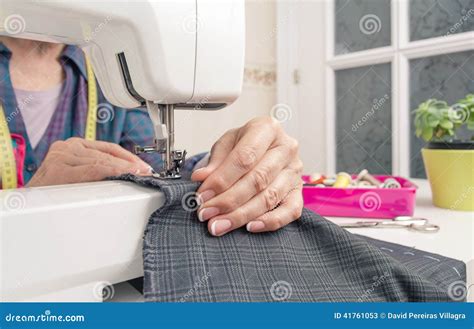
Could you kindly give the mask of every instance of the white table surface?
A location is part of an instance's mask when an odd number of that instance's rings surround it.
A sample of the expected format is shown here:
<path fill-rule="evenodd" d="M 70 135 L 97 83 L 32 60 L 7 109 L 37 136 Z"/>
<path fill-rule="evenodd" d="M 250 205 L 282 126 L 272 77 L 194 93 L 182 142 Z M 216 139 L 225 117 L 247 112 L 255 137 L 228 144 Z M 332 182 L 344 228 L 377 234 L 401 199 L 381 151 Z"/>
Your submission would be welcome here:
<path fill-rule="evenodd" d="M 406 229 L 397 229 L 355 228 L 347 229 L 351 232 L 373 238 L 398 244 L 460 260 L 466 263 L 468 272 L 467 285 L 469 288 L 474 282 L 474 212 L 460 211 L 455 211 L 436 207 L 432 204 L 431 197 L 431 191 L 427 180 L 419 179 L 411 179 L 418 187 L 416 194 L 416 206 L 414 216 L 419 217 L 427 218 L 430 223 L 438 225 L 441 229 L 436 233 L 424 233 L 413 231 Z M 333 217 L 328 217 L 328 219 L 337 224 L 350 223 L 363 220 L 374 220 L 372 219 L 351 218 Z M 469 301 L 474 301 L 474 288 L 470 289 L 468 297 Z"/>
<path fill-rule="evenodd" d="M 100 300 L 100 290 L 104 283 L 109 284 L 119 283 L 143 275 L 142 247 L 144 231 L 150 215 L 165 202 L 165 198 L 162 192 L 130 182 L 116 181 L 99 182 L 28 188 L 13 190 L 0 190 L 0 283 L 0 300 L 4 301 L 93 302 Z"/>

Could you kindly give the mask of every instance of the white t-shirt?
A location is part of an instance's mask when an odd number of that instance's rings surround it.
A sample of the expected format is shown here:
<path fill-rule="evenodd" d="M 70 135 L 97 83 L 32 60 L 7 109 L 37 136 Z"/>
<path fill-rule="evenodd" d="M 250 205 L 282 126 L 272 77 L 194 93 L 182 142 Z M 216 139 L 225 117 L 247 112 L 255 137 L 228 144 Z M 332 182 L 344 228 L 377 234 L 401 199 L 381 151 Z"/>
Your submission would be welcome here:
<path fill-rule="evenodd" d="M 30 142 L 33 148 L 37 146 L 44 134 L 58 105 L 63 85 L 62 83 L 50 89 L 39 91 L 31 91 L 19 89 L 14 89 L 17 101 L 17 104 L 22 116 Z"/>

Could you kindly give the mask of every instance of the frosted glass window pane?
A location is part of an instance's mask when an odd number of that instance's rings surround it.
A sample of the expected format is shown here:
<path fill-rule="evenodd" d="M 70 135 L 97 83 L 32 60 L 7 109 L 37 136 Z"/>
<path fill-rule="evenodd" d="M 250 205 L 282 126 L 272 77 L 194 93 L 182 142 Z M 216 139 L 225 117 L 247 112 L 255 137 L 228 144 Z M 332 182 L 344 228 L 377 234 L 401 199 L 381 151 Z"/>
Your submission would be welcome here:
<path fill-rule="evenodd" d="M 337 171 L 345 171 L 351 173 L 356 173 L 365 168 L 375 174 L 390 174 L 392 170 L 391 105 L 391 64 L 382 64 L 378 65 L 336 71 L 336 97 L 337 101 L 336 110 L 336 165 Z"/>
<path fill-rule="evenodd" d="M 391 45 L 391 29 L 390 0 L 335 0 L 335 55 Z"/>
<path fill-rule="evenodd" d="M 474 0 L 410 0 L 410 38 L 412 41 L 440 36 L 460 33 L 474 30 Z"/>

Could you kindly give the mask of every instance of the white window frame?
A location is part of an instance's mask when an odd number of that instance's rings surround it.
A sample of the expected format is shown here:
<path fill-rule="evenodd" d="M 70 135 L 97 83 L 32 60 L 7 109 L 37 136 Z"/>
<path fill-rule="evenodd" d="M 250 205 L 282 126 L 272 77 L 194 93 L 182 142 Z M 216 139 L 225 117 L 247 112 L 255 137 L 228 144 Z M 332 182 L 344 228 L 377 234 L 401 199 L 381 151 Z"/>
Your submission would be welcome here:
<path fill-rule="evenodd" d="M 336 172 L 336 125 L 335 116 L 336 112 L 335 77 L 335 71 L 343 69 L 386 63 L 391 63 L 391 76 L 392 138 L 392 171 L 394 175 L 410 176 L 410 132 L 410 118 L 409 61 L 413 59 L 465 51 L 474 49 L 474 31 L 409 42 L 409 0 L 391 0 L 391 45 L 389 46 L 338 55 L 334 54 L 335 33 L 334 28 L 334 8 L 335 0 L 325 0 L 326 67 L 325 77 L 326 141 L 326 172 Z M 285 101 L 290 104 L 297 104 L 297 100 L 292 91 L 295 87 L 289 79 L 279 80 L 279 101 Z M 293 68 L 297 68 L 296 60 L 299 55 L 286 51 L 278 51 L 278 60 L 286 63 L 291 62 Z M 298 24 L 298 18 L 289 20 L 289 24 L 282 27 L 288 31 L 281 31 L 278 35 L 284 37 L 295 30 L 294 24 Z M 280 66 L 278 73 L 288 77 L 289 73 L 285 66 Z M 280 98 L 280 94 L 286 89 L 287 93 Z M 283 10 L 289 5 L 286 4 L 279 9 Z"/>

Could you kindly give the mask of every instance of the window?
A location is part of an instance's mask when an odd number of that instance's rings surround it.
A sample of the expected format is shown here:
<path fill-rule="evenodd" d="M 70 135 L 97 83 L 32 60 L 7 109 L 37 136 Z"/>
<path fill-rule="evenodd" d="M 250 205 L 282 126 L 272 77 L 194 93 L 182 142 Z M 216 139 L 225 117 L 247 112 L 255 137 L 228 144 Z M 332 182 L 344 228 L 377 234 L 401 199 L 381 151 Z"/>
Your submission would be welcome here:
<path fill-rule="evenodd" d="M 328 135 L 326 142 L 328 171 L 339 171 L 356 172 L 364 168 L 376 174 L 395 174 L 414 177 L 425 177 L 420 151 L 425 143 L 415 137 L 411 111 L 428 98 L 437 98 L 451 103 L 474 91 L 474 0 L 327 0 L 326 4 L 328 21 L 326 25 L 326 103 Z"/>
<path fill-rule="evenodd" d="M 414 59 L 409 61 L 410 77 L 410 109 L 416 108 L 420 103 L 429 98 L 436 98 L 444 100 L 451 104 L 464 97 L 465 95 L 474 91 L 474 51 L 465 51 L 461 52 Z M 411 176 L 416 177 L 426 177 L 421 157 L 420 150 L 425 144 L 411 132 L 410 137 L 410 148 L 411 152 L 410 171 Z M 466 130 L 457 135 L 460 138 L 469 138 Z M 410 132 L 414 131 L 413 115 L 410 118 Z"/>
<path fill-rule="evenodd" d="M 413 0 L 409 2 L 410 22 L 410 40 L 412 41 L 471 31 L 474 30 L 474 2 L 471 0 Z"/>
<path fill-rule="evenodd" d="M 335 3 L 334 16 L 335 22 L 335 54 L 339 54 L 376 48 L 391 45 L 390 0 L 366 0 L 358 1 L 336 0 Z"/>
<path fill-rule="evenodd" d="M 336 145 L 337 171 L 358 172 L 365 167 L 371 172 L 392 172 L 392 156 L 391 107 L 390 101 L 391 95 L 391 64 L 380 64 L 339 70 L 335 71 L 336 89 Z"/>

